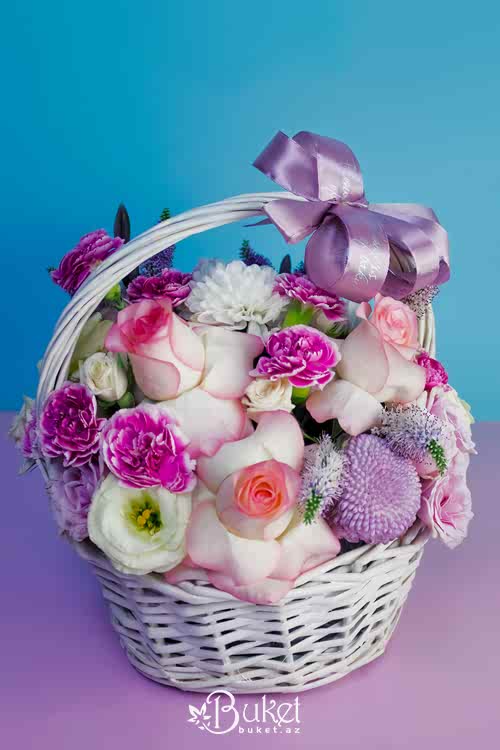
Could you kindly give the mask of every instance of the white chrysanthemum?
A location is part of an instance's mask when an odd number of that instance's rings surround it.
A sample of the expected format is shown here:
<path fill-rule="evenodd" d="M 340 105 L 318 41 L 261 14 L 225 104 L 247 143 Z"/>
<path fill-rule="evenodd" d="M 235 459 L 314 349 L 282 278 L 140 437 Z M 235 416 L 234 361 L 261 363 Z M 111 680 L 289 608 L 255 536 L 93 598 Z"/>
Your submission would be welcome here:
<path fill-rule="evenodd" d="M 185 302 L 195 320 L 201 323 L 224 326 L 236 330 L 248 329 L 249 333 L 264 336 L 267 332 L 269 326 L 278 320 L 284 308 L 289 304 L 289 300 L 273 292 L 276 273 L 271 267 L 254 265 L 248 266 L 243 261 L 233 261 L 226 265 L 220 261 L 211 260 L 201 262 L 193 273 L 192 292 Z"/>

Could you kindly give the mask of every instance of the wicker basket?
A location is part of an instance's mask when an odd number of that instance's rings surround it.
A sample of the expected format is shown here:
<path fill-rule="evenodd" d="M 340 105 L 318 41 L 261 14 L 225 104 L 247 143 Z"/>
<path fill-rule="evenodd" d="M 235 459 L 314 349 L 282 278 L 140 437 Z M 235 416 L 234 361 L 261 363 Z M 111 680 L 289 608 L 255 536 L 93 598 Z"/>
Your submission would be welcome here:
<path fill-rule="evenodd" d="M 304 574 L 280 604 L 260 606 L 239 600 L 201 581 L 169 586 L 159 575 L 133 576 L 117 573 L 103 554 L 89 542 L 74 545 L 80 554 L 91 563 L 110 607 L 112 622 L 131 663 L 143 674 L 160 683 L 192 691 L 208 692 L 219 687 L 235 693 L 302 691 L 333 681 L 382 654 L 396 625 L 420 560 L 427 535 L 418 522 L 404 537 L 389 544 L 364 545 Z M 40 404 L 66 380 L 70 359 L 82 327 L 112 286 L 164 247 L 206 230 L 259 215 L 263 206 L 278 196 L 302 200 L 289 193 L 266 193 L 240 196 L 180 214 L 141 234 L 101 264 L 71 300 L 59 320 L 43 360 L 36 403 Z M 435 352 L 434 318 L 431 309 L 419 324 L 420 343 L 430 354 Z"/>

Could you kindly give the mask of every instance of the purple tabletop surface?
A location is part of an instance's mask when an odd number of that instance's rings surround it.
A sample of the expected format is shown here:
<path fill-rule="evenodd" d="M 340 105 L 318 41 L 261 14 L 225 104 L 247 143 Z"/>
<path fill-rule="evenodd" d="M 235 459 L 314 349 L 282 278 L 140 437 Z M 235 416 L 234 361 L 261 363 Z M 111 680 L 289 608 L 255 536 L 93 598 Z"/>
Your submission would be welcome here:
<path fill-rule="evenodd" d="M 2 508 L 1 520 L 2 608 L 0 620 L 0 747 L 6 750 L 30 749 L 75 750 L 94 748 L 133 750 L 172 748 L 302 747 L 321 748 L 393 748 L 409 750 L 426 748 L 495 748 L 500 744 L 500 603 L 499 568 L 500 522 L 500 423 L 482 423 L 473 428 L 480 454 L 471 461 L 470 479 L 475 515 L 467 542 L 452 552 L 436 541 L 429 542 L 398 628 L 384 656 L 338 682 L 299 695 L 298 720 L 273 729 L 272 718 L 252 724 L 241 719 L 233 731 L 214 735 L 189 722 L 189 703 L 200 709 L 205 697 L 157 685 L 135 672 L 128 662 L 109 623 L 107 612 L 96 580 L 84 561 L 56 534 L 39 472 L 17 477 L 18 457 L 14 447 L 3 437 L 1 454 Z M 236 708 L 241 714 L 247 702 L 250 718 L 263 702 L 261 696 L 237 696 Z M 0 429 L 4 437 L 12 414 L 0 413 Z M 294 701 L 294 696 L 273 696 L 279 704 Z"/>

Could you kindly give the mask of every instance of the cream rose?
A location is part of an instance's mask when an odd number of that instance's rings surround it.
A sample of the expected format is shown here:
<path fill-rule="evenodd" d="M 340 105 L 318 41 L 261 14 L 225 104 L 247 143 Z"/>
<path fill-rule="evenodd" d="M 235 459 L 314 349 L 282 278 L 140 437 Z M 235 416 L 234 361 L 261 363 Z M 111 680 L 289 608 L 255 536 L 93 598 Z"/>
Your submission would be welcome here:
<path fill-rule="evenodd" d="M 290 412 L 293 410 L 294 406 L 292 402 L 292 392 L 293 388 L 288 379 L 282 379 L 274 381 L 263 379 L 254 379 L 249 385 L 246 390 L 242 402 L 247 409 L 247 413 L 254 421 L 258 421 L 262 413 L 279 410 Z"/>
<path fill-rule="evenodd" d="M 124 573 L 141 575 L 153 572 L 166 572 L 181 562 L 185 555 L 185 534 L 192 507 L 191 494 L 174 494 L 161 487 L 138 489 L 123 487 L 111 473 L 99 486 L 92 500 L 88 518 L 88 530 L 90 539 L 106 554 L 116 569 Z"/>
<path fill-rule="evenodd" d="M 80 381 L 89 387 L 92 393 L 104 401 L 110 402 L 119 401 L 127 390 L 128 379 L 126 371 L 116 355 L 109 353 L 99 352 L 92 355 L 81 364 L 80 369 Z"/>

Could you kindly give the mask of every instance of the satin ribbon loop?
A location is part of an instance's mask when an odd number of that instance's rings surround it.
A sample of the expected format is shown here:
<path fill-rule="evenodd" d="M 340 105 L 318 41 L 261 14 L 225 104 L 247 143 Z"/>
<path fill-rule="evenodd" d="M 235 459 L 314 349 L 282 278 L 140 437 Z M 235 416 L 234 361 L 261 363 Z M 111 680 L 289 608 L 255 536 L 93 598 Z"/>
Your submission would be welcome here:
<path fill-rule="evenodd" d="M 450 276 L 447 234 L 432 210 L 418 204 L 368 204 L 365 197 L 361 169 L 355 156 L 347 144 L 303 130 L 291 139 L 280 130 L 254 162 L 254 166 L 282 187 L 306 200 L 300 201 L 288 198 L 279 198 L 268 203 L 263 210 L 268 220 L 275 225 L 288 243 L 296 243 L 311 235 L 307 245 L 305 259 L 308 275 L 318 286 L 357 302 L 370 300 L 378 291 L 399 299 L 427 285 L 444 283 Z"/>

